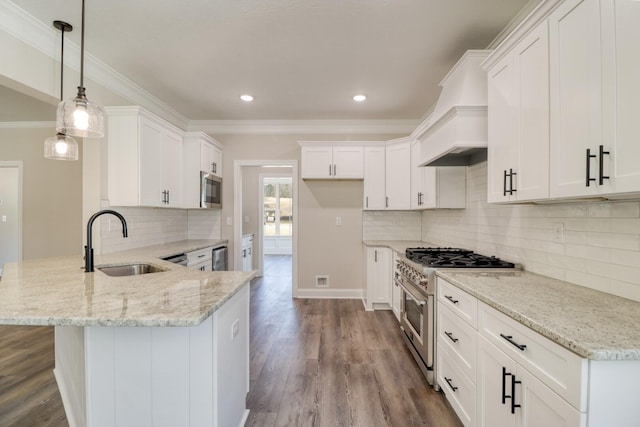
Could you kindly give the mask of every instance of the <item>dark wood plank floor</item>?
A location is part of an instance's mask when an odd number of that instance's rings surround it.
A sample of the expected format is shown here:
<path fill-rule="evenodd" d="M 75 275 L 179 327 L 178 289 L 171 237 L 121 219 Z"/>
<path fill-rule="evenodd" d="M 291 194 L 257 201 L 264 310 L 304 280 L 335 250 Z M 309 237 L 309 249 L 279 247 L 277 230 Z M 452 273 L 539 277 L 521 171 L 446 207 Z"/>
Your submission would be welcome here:
<path fill-rule="evenodd" d="M 0 325 L 0 426 L 7 427 L 64 427 L 68 426 L 61 399 L 53 373 L 54 363 L 54 327 L 21 326 L 8 326 Z"/>
<path fill-rule="evenodd" d="M 461 426 L 460 422 L 442 395 L 429 387 L 405 346 L 398 323 L 391 311 L 365 312 L 361 300 L 295 300 L 291 298 L 291 259 L 287 256 L 265 256 L 265 276 L 251 284 L 251 390 L 246 401 L 251 413 L 246 426 L 429 426 L 438 427 Z"/>

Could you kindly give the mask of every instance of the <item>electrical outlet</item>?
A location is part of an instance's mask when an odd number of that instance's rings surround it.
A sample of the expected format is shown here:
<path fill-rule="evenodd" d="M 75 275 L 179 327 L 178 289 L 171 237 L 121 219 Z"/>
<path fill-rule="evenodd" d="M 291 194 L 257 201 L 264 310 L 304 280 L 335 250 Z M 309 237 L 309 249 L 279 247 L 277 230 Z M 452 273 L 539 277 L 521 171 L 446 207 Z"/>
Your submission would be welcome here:
<path fill-rule="evenodd" d="M 6 215 L 2 215 L 2 222 L 7 222 L 7 217 Z"/>
<path fill-rule="evenodd" d="M 336 217 L 336 226 L 340 226 L 342 225 L 342 221 L 341 217 Z"/>
<path fill-rule="evenodd" d="M 244 222 L 247 223 L 249 223 L 249 217 L 247 214 L 244 218 Z"/>
<path fill-rule="evenodd" d="M 226 221 L 227 226 L 229 226 L 233 225 L 232 218 L 233 217 L 228 217 L 227 216 Z"/>
<path fill-rule="evenodd" d="M 232 341 L 238 335 L 239 331 L 239 320 L 236 320 L 232 325 L 231 336 Z"/>
<path fill-rule="evenodd" d="M 553 240 L 554 242 L 558 242 L 560 243 L 564 241 L 564 224 L 562 223 L 553 223 Z"/>

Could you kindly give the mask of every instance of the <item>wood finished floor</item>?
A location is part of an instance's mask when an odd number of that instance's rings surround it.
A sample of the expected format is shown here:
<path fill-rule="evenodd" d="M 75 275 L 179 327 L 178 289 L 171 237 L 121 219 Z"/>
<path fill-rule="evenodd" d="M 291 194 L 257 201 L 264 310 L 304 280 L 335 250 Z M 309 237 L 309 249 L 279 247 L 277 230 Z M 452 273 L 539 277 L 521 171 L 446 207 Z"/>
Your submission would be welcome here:
<path fill-rule="evenodd" d="M 246 426 L 363 426 L 422 426 L 445 427 L 462 425 L 442 395 L 429 387 L 405 346 L 398 323 L 391 311 L 365 312 L 361 300 L 295 300 L 291 298 L 291 261 L 289 256 L 266 256 L 265 261 L 265 276 L 251 284 L 251 350 L 250 371 L 251 389 L 246 403 L 251 412 Z"/>
<path fill-rule="evenodd" d="M 0 427 L 64 427 L 68 426 L 61 399 L 53 373 L 54 363 L 54 327 L 20 326 L 10 326 L 0 325 Z"/>

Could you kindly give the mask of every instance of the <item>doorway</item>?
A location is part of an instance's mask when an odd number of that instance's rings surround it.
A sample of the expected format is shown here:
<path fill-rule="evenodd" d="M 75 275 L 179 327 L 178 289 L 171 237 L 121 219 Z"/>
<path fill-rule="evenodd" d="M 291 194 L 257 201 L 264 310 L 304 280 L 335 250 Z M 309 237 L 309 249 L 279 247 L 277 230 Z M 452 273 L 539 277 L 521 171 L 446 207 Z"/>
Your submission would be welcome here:
<path fill-rule="evenodd" d="M 258 276 L 265 275 L 265 256 L 273 258 L 271 246 L 265 251 L 264 241 L 265 227 L 268 223 L 268 233 L 278 230 L 278 234 L 269 237 L 278 237 L 280 241 L 276 243 L 271 238 L 266 244 L 280 247 L 279 251 L 288 246 L 288 255 L 278 255 L 287 259 L 291 287 L 290 296 L 297 297 L 298 291 L 298 256 L 297 252 L 298 206 L 298 160 L 234 160 L 234 206 L 233 265 L 235 270 L 242 270 L 242 235 L 254 234 L 253 257 L 253 268 L 258 271 Z M 288 178 L 288 182 L 273 188 L 275 195 L 270 196 L 272 204 L 279 205 L 279 209 L 271 209 L 269 204 L 265 210 L 263 180 L 267 178 Z"/>
<path fill-rule="evenodd" d="M 0 162 L 0 243 L 0 277 L 2 274 L 2 270 L 5 263 L 18 261 L 22 260 L 22 162 L 18 161 L 8 162 Z"/>

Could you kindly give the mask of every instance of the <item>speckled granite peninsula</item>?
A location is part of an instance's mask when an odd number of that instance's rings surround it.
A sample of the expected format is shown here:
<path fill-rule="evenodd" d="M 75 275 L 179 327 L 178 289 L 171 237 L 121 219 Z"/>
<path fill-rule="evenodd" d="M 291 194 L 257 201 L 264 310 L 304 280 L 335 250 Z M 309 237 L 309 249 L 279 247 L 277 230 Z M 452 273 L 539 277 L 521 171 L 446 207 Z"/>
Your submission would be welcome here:
<path fill-rule="evenodd" d="M 85 273 L 82 256 L 61 257 L 5 264 L 0 284 L 0 324 L 55 325 L 55 374 L 69 423 L 73 426 L 165 425 L 170 426 L 203 425 L 242 425 L 248 414 L 245 401 L 249 386 L 249 282 L 255 273 L 235 272 L 205 272 L 189 269 L 160 258 L 226 243 L 208 240 L 178 242 L 95 256 L 95 272 Z M 99 267 L 133 263 L 150 264 L 162 271 L 133 276 L 111 277 L 100 271 Z"/>

